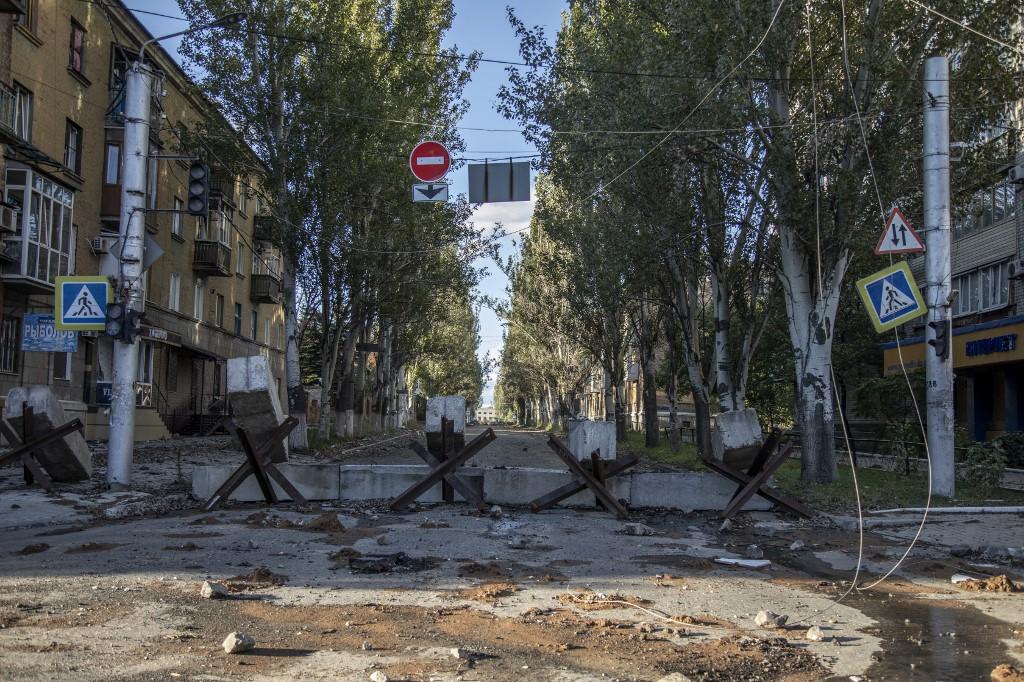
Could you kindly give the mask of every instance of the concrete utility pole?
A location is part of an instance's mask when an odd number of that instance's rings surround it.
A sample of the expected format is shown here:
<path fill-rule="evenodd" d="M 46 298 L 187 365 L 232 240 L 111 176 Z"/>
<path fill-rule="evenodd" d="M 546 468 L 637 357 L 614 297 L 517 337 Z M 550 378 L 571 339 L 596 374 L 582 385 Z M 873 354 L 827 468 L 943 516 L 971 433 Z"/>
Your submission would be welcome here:
<path fill-rule="evenodd" d="M 234 13 L 220 18 L 210 23 L 148 40 L 142 44 L 137 59 L 128 72 L 125 88 L 125 120 L 120 221 L 120 236 L 121 250 L 116 298 L 126 304 L 126 308 L 143 312 L 145 300 L 142 288 L 147 180 L 153 74 L 145 63 L 145 50 L 149 45 L 165 39 L 204 29 L 231 26 L 244 20 L 246 13 Z M 114 339 L 112 367 L 112 391 L 108 448 L 107 480 L 112 490 L 125 489 L 130 485 L 135 425 L 135 384 L 138 368 L 138 353 L 136 341 L 133 336 L 129 343 Z"/>
<path fill-rule="evenodd" d="M 931 460 L 933 493 L 951 498 L 955 491 L 953 366 L 951 348 L 951 255 L 949 117 L 949 65 L 947 57 L 932 57 L 926 60 L 924 68 L 923 213 L 926 248 L 926 300 L 928 308 L 926 337 L 932 348 L 926 348 L 927 442 Z"/>
<path fill-rule="evenodd" d="M 135 62 L 127 74 L 125 90 L 125 119 L 120 226 L 121 251 L 116 296 L 126 304 L 126 309 L 144 310 L 144 294 L 142 288 L 148 156 L 153 75 L 144 63 L 140 51 L 140 60 Z M 112 365 L 112 391 L 108 448 L 107 481 L 112 489 L 123 489 L 130 485 L 135 425 L 135 382 L 137 374 L 138 355 L 135 337 L 128 343 L 115 338 Z"/>

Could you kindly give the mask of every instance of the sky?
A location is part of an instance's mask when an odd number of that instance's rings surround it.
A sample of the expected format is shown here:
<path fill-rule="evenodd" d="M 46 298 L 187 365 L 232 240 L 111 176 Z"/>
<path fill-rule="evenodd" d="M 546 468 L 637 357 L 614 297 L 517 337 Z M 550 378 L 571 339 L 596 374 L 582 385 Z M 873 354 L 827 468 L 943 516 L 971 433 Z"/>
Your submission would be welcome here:
<path fill-rule="evenodd" d="M 550 39 L 554 38 L 561 23 L 561 13 L 566 7 L 566 0 L 455 0 L 456 16 L 453 27 L 444 40 L 444 47 L 457 46 L 462 54 L 478 50 L 487 58 L 519 61 L 518 42 L 506 17 L 506 6 L 511 6 L 527 26 L 543 26 Z M 481 62 L 464 94 L 471 105 L 461 125 L 467 128 L 516 128 L 514 124 L 504 119 L 496 110 L 497 91 L 507 79 L 505 66 Z M 491 132 L 463 130 L 462 134 L 467 144 L 467 156 L 475 159 L 534 153 L 536 149 L 517 132 Z M 529 225 L 533 207 L 533 202 L 483 204 L 474 212 L 473 223 L 488 234 L 498 221 L 509 231 Z M 493 359 L 500 357 L 503 327 L 492 310 L 483 307 L 480 316 L 481 344 L 477 353 L 482 359 L 489 353 Z M 497 298 L 505 297 L 507 280 L 493 262 L 481 261 L 476 264 L 488 271 L 479 288 L 479 294 Z M 185 21 L 147 14 L 137 13 L 139 20 L 156 36 L 183 30 Z M 176 4 L 167 0 L 125 0 L 130 9 L 180 16 Z M 453 195 L 467 192 L 467 171 L 464 166 L 449 175 Z M 493 404 L 494 374 L 487 381 L 482 397 L 482 404 Z M 506 258 L 512 253 L 514 236 L 501 241 L 502 256 Z M 162 43 L 169 52 L 177 56 L 178 39 L 170 39 Z"/>

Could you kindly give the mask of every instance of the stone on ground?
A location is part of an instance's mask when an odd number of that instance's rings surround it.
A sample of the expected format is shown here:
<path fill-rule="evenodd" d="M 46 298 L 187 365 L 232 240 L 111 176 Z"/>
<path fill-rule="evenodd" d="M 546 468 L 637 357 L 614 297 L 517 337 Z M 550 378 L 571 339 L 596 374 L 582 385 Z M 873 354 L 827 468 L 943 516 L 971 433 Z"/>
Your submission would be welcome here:
<path fill-rule="evenodd" d="M 771 611 L 761 610 L 756 614 L 754 621 L 757 626 L 768 629 L 771 628 L 779 628 L 784 626 L 788 619 L 788 616 L 777 614 Z"/>
<path fill-rule="evenodd" d="M 819 626 L 816 625 L 809 628 L 806 633 L 806 639 L 810 641 L 817 642 L 827 641 L 828 637 Z"/>
<path fill-rule="evenodd" d="M 371 682 L 389 682 L 390 679 L 387 674 L 382 671 L 375 671 L 370 674 L 369 678 Z"/>
<path fill-rule="evenodd" d="M 224 651 L 228 654 L 235 654 L 250 651 L 255 648 L 256 643 L 254 638 L 247 634 L 239 632 L 231 632 L 225 639 L 222 644 Z"/>
<path fill-rule="evenodd" d="M 271 372 L 267 358 L 260 356 L 229 358 L 227 365 L 227 380 L 228 396 L 233 418 L 238 425 L 245 430 L 256 447 L 265 442 L 272 430 L 282 423 L 285 418 L 280 402 L 275 379 Z M 288 441 L 284 438 L 284 442 L 275 443 L 270 452 L 271 460 L 278 463 L 287 461 L 288 453 Z"/>
<path fill-rule="evenodd" d="M 8 392 L 4 405 L 3 416 L 20 435 L 24 426 L 23 411 L 25 402 L 33 409 L 32 429 L 35 436 L 44 435 L 46 431 L 62 426 L 69 420 L 56 394 L 46 386 L 17 386 Z M 42 467 L 54 481 L 65 482 L 88 479 L 92 471 L 91 454 L 83 435 L 78 432 L 74 432 L 61 439 L 52 441 L 36 451 L 36 457 Z"/>
<path fill-rule="evenodd" d="M 657 682 L 690 682 L 690 678 L 689 678 L 681 673 L 676 672 L 663 677 L 658 679 Z"/>
<path fill-rule="evenodd" d="M 201 597 L 205 599 L 221 599 L 228 598 L 229 594 L 227 589 L 223 584 L 215 582 L 204 581 L 200 593 Z"/>

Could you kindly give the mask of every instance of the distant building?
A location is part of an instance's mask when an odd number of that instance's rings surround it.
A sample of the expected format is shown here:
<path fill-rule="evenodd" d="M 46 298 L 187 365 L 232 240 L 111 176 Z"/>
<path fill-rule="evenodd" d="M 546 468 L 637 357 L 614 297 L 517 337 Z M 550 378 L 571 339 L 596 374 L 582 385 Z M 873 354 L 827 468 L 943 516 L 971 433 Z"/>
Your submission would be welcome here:
<path fill-rule="evenodd" d="M 477 423 L 484 424 L 495 424 L 497 421 L 497 413 L 495 407 L 492 405 L 485 405 L 475 409 L 475 419 Z"/>

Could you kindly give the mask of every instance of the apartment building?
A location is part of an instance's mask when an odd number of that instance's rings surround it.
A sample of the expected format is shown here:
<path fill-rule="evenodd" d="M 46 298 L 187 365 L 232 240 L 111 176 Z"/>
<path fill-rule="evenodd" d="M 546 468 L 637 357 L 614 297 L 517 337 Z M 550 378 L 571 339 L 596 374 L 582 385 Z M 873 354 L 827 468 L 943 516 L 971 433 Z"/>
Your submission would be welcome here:
<path fill-rule="evenodd" d="M 952 289 L 958 292 L 953 304 L 952 360 L 955 373 L 955 418 L 973 440 L 988 440 L 1005 432 L 1024 430 L 1024 319 L 1024 217 L 1019 214 L 1020 204 L 1015 201 L 1015 185 L 1009 182 L 1004 171 L 991 178 L 954 209 L 952 255 Z M 905 326 L 906 337 L 898 350 L 896 342 L 883 343 L 885 375 L 901 374 L 900 354 L 907 369 L 923 371 L 925 352 L 934 352 L 924 341 L 924 317 Z M 919 256 L 911 260 L 911 268 L 920 286 L 924 283 L 924 258 Z"/>
<path fill-rule="evenodd" d="M 125 75 L 143 42 L 152 37 L 119 0 L 0 0 L 0 174 L 3 204 L 0 209 L 0 397 L 13 385 L 48 384 L 64 401 L 69 411 L 88 414 L 88 437 L 105 438 L 110 390 L 112 342 L 103 333 L 78 333 L 77 351 L 60 353 L 23 350 L 27 321 L 54 311 L 54 278 L 65 274 L 117 276 Z M 284 313 L 281 306 L 280 255 L 270 241 L 271 219 L 261 213 L 261 191 L 256 177 L 234 177 L 218 168 L 218 158 L 203 158 L 212 168 L 209 221 L 185 213 L 186 179 L 190 162 L 179 149 L 182 132 L 205 119 L 222 116 L 167 53 L 156 44 L 147 49 L 145 62 L 161 76 L 154 83 L 146 205 L 147 252 L 161 253 L 144 278 L 146 313 L 139 350 L 137 439 L 160 437 L 170 432 L 196 432 L 225 411 L 225 371 L 227 358 L 260 354 L 269 358 L 284 401 Z"/>

